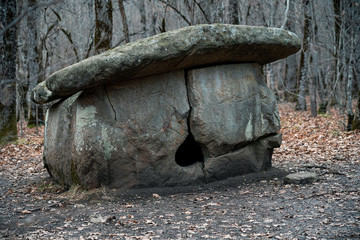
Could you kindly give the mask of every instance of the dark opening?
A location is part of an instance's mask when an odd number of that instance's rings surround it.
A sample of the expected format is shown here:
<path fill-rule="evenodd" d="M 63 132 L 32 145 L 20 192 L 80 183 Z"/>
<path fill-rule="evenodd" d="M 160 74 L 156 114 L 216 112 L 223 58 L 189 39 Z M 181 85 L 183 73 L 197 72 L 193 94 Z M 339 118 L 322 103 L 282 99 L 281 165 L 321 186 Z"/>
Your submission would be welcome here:
<path fill-rule="evenodd" d="M 185 167 L 197 162 L 203 162 L 204 157 L 200 146 L 195 140 L 192 134 L 190 133 L 183 143 L 181 144 L 176 153 L 175 158 L 176 163 L 181 166 Z"/>

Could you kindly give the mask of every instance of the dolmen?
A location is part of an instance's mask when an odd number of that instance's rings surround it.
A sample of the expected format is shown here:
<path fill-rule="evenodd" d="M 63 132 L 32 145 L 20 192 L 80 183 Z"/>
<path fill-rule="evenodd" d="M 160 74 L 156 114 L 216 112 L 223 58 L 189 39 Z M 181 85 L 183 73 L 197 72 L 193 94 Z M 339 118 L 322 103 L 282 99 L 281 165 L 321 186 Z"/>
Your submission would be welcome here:
<path fill-rule="evenodd" d="M 66 186 L 79 185 L 87 189 L 105 186 L 112 188 L 130 188 L 184 185 L 209 182 L 243 174 L 270 169 L 273 149 L 281 145 L 280 122 L 276 98 L 265 82 L 261 66 L 296 53 L 300 48 L 300 40 L 295 34 L 283 29 L 221 24 L 192 26 L 160 34 L 121 46 L 84 60 L 54 73 L 32 90 L 32 100 L 40 104 L 52 102 L 51 108 L 47 109 L 43 161 L 50 175 L 58 182 Z"/>

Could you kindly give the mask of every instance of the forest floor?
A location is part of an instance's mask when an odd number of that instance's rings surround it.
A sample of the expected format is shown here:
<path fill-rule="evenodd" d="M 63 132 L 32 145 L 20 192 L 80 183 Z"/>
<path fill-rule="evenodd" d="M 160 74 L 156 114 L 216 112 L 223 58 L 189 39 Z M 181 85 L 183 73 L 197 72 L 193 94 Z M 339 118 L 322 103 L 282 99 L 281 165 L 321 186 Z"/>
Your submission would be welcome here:
<path fill-rule="evenodd" d="M 283 143 L 281 148 L 275 150 L 273 158 L 273 169 L 265 172 L 241 176 L 214 183 L 195 186 L 130 190 L 114 190 L 103 188 L 90 191 L 85 191 L 77 187 L 66 190 L 51 180 L 42 166 L 43 128 L 37 136 L 34 129 L 26 129 L 24 135 L 16 143 L 0 147 L 0 239 L 351 239 L 360 238 L 360 131 L 346 132 L 342 130 L 338 122 L 340 118 L 335 111 L 312 119 L 309 112 L 294 112 L 292 104 L 279 104 L 282 125 Z M 310 185 L 283 184 L 283 178 L 287 173 L 302 171 L 316 172 L 320 179 Z"/>

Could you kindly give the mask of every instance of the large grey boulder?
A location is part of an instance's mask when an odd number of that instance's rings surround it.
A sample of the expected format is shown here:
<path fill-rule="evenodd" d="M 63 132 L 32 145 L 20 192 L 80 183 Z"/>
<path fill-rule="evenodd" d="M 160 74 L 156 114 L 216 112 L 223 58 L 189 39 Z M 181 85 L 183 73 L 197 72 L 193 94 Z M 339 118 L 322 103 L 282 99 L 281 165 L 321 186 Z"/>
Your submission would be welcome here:
<path fill-rule="evenodd" d="M 116 84 L 107 85 L 90 90 L 86 90 L 52 106 L 48 112 L 46 127 L 44 158 L 45 164 L 53 177 L 65 185 L 77 184 L 91 188 L 106 185 L 117 188 L 125 187 L 142 186 L 189 184 L 204 179 L 201 163 L 191 165 L 184 168 L 175 162 L 175 153 L 188 135 L 187 117 L 190 109 L 188 102 L 183 71 L 169 73 L 125 82 L 120 85 Z"/>
<path fill-rule="evenodd" d="M 297 51 L 300 47 L 299 39 L 293 34 L 284 30 L 268 28 L 216 24 L 194 26 L 162 34 L 125 45 L 85 60 L 52 74 L 46 81 L 39 84 L 33 91 L 33 100 L 39 104 L 61 98 L 48 109 L 46 121 L 44 151 L 44 164 L 51 176 L 59 182 L 67 186 L 78 184 L 86 188 L 92 188 L 104 185 L 116 188 L 170 186 L 206 182 L 270 168 L 273 149 L 281 145 L 280 124 L 275 98 L 266 84 L 260 68 L 261 64 L 285 57 Z"/>
<path fill-rule="evenodd" d="M 280 120 L 276 104 L 276 99 L 266 84 L 258 64 L 239 64 L 223 65 L 191 70 L 188 71 L 188 86 L 189 100 L 192 107 L 190 118 L 190 122 L 191 130 L 195 137 L 195 140 L 203 145 L 203 149 L 206 156 L 215 157 L 252 142 L 259 138 L 280 131 Z"/>

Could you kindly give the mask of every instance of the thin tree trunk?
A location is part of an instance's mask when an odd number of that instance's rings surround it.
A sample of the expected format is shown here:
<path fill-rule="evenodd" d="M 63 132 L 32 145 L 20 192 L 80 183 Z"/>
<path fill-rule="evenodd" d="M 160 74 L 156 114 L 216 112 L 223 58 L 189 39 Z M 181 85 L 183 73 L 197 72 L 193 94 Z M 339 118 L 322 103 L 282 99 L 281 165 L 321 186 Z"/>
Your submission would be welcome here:
<path fill-rule="evenodd" d="M 17 139 L 16 105 L 16 53 L 17 49 L 16 34 L 17 30 L 15 24 L 13 26 L 7 29 L 0 37 L 0 117 L 0 145 Z M 2 9 L 2 14 L 0 14 L 0 21 L 5 27 L 16 19 L 17 7 L 16 0 L 0 0 L 0 5 Z"/>
<path fill-rule="evenodd" d="M 37 30 L 37 26 L 41 17 L 42 12 L 45 19 L 46 17 L 46 11 L 38 9 L 35 9 L 29 14 L 27 18 L 28 34 L 29 38 L 27 40 L 28 49 L 27 53 L 28 63 L 28 74 L 29 90 L 33 89 L 37 84 L 45 80 L 45 71 L 47 64 L 45 60 L 44 62 L 43 51 L 45 48 L 46 41 L 50 33 L 54 30 L 56 25 L 58 24 L 58 19 L 54 23 L 47 27 L 47 31 L 41 36 L 42 32 Z M 42 109 L 38 111 L 36 106 L 30 99 L 30 92 L 27 93 L 28 112 L 27 123 L 27 127 L 36 127 L 40 119 L 40 124 L 44 126 L 44 115 Z M 38 4 L 38 0 L 30 0 L 28 8 L 32 8 Z"/>
<path fill-rule="evenodd" d="M 310 5 L 311 11 L 311 32 L 312 30 L 311 44 L 312 48 L 310 62 L 311 73 L 310 84 L 310 103 L 311 117 L 316 117 L 318 112 L 317 111 L 317 96 L 318 74 L 318 63 L 317 38 L 318 34 L 317 33 L 317 22 L 316 20 L 314 3 L 313 0 Z"/>
<path fill-rule="evenodd" d="M 299 94 L 298 101 L 297 110 L 304 111 L 306 111 L 307 110 L 306 99 L 307 78 L 307 70 L 308 52 L 306 51 L 304 55 L 304 61 L 306 61 L 302 69 L 302 70 L 299 87 Z"/>
<path fill-rule="evenodd" d="M 307 75 L 309 60 L 309 40 L 310 34 L 309 36 L 310 25 L 309 4 L 309 0 L 303 0 L 304 22 L 303 29 L 303 33 L 302 50 L 300 58 L 300 64 L 299 69 L 300 73 L 299 78 L 300 76 L 299 83 L 299 94 L 298 101 L 297 110 L 304 111 L 307 109 L 306 104 L 306 95 L 307 79 Z"/>
<path fill-rule="evenodd" d="M 125 42 L 128 43 L 130 42 L 129 35 L 129 33 L 127 19 L 124 6 L 123 4 L 123 0 L 118 0 L 119 8 L 122 20 L 123 30 Z"/>
<path fill-rule="evenodd" d="M 283 23 L 282 22 L 281 29 L 283 29 L 285 27 L 288 17 L 290 5 L 290 0 L 287 0 L 286 3 L 286 9 L 285 11 Z"/>
<path fill-rule="evenodd" d="M 35 104 L 35 109 L 36 117 L 35 121 L 36 123 L 36 135 L 38 135 L 39 131 L 39 127 L 38 129 L 39 125 L 39 122 L 38 111 L 39 113 L 38 108 L 38 104 Z"/>
<path fill-rule="evenodd" d="M 217 4 L 216 13 L 216 21 L 219 23 L 224 23 L 224 21 L 225 15 L 224 17 L 225 10 L 225 6 L 223 1 L 217 1 L 216 4 Z"/>
<path fill-rule="evenodd" d="M 239 19 L 238 0 L 229 0 L 229 10 L 230 24 L 238 25 L 239 23 Z"/>
<path fill-rule="evenodd" d="M 347 97 L 346 109 L 348 118 L 347 128 L 347 132 L 348 131 L 352 130 L 352 126 L 354 119 L 354 114 L 352 108 L 352 100 L 353 82 L 353 65 L 354 59 L 353 55 L 354 49 L 354 34 L 352 31 L 351 36 L 351 40 L 350 57 L 349 61 L 348 72 L 347 93 L 346 95 Z"/>
<path fill-rule="evenodd" d="M 317 102 L 318 76 L 318 72 L 317 63 L 318 65 L 317 58 L 317 52 L 315 51 L 313 51 L 312 64 L 311 62 L 312 69 L 310 81 L 310 103 L 311 117 L 316 117 L 318 112 L 317 110 L 318 104 L 317 106 Z"/>
<path fill-rule="evenodd" d="M 339 67 L 338 57 L 339 59 L 339 54 L 341 46 L 341 32 L 340 34 L 342 24 L 340 12 L 341 10 L 341 0 L 333 0 L 334 20 L 334 31 L 335 39 L 334 65 L 335 67 L 334 78 L 337 82 L 339 72 L 338 65 Z"/>
<path fill-rule="evenodd" d="M 313 52 L 312 50 L 312 55 L 310 63 L 311 65 L 311 70 L 310 87 L 309 91 L 310 95 L 310 103 L 311 117 L 317 117 L 317 96 L 318 74 L 317 63 L 318 65 L 317 58 L 317 53 L 315 49 Z"/>
<path fill-rule="evenodd" d="M 139 0 L 139 4 L 140 18 L 141 16 L 140 21 L 142 25 L 142 34 L 143 38 L 146 38 L 147 37 L 146 24 L 146 13 L 145 4 L 145 0 Z"/>
<path fill-rule="evenodd" d="M 285 92 L 285 99 L 288 101 L 295 102 L 296 100 L 296 96 L 292 93 L 296 93 L 298 88 L 297 77 L 297 54 L 294 54 L 286 58 L 286 73 L 284 83 L 284 88 L 288 90 L 286 91 Z M 294 19 L 293 21 L 287 21 L 286 24 L 286 28 L 290 31 L 295 32 L 296 28 Z M 295 13 L 294 5 L 294 1 L 290 1 L 288 6 L 287 4 L 288 10 L 288 15 L 291 16 Z"/>
<path fill-rule="evenodd" d="M 327 109 L 326 110 L 327 106 L 326 94 L 326 90 L 324 84 L 324 74 L 321 72 L 319 72 L 318 83 L 318 93 L 320 102 L 319 105 L 318 113 L 321 114 L 325 114 Z"/>
<path fill-rule="evenodd" d="M 328 104 L 328 109 L 330 108 L 330 104 L 332 104 L 333 99 L 334 97 L 336 104 L 341 107 L 340 108 L 344 110 L 346 106 L 346 101 L 343 101 L 344 97 L 345 99 L 344 93 L 345 91 L 343 77 L 343 73 L 346 61 L 345 58 L 346 56 L 345 51 L 346 49 L 344 45 L 344 36 L 343 38 L 344 30 L 344 26 L 341 26 L 340 31 L 340 36 L 338 45 L 337 54 L 338 59 L 336 61 L 337 64 L 335 70 L 336 68 L 336 77 L 334 85 L 333 83 L 331 99 L 330 100 Z M 339 50 L 342 49 L 342 51 Z"/>
<path fill-rule="evenodd" d="M 341 27 L 342 23 L 341 16 L 341 0 L 333 0 L 334 28 L 333 27 L 335 39 L 334 48 L 334 73 L 333 78 L 335 82 L 333 85 L 333 88 L 331 94 L 329 98 L 327 109 L 329 109 L 333 99 L 332 100 L 333 96 L 337 97 L 335 92 L 338 84 L 341 77 L 341 63 L 339 59 L 339 55 L 341 47 L 342 38 L 341 37 Z"/>
<path fill-rule="evenodd" d="M 276 10 L 278 7 L 278 1 L 276 1 L 272 0 L 272 3 L 270 5 L 270 13 L 269 22 L 267 24 L 268 27 L 274 27 L 274 22 L 275 18 Z M 263 13 L 263 18 L 266 19 L 265 13 Z"/>
<path fill-rule="evenodd" d="M 157 35 L 156 34 L 156 24 L 158 16 L 158 14 L 156 10 L 155 12 L 152 8 L 151 10 L 151 25 L 149 27 L 149 36 Z"/>
<path fill-rule="evenodd" d="M 311 78 L 310 83 L 310 101 L 311 117 L 316 117 L 317 115 L 317 96 L 316 92 L 317 88 L 317 76 L 313 75 Z"/>
<path fill-rule="evenodd" d="M 27 52 L 26 50 L 27 55 L 28 75 L 27 74 L 28 89 L 33 89 L 37 85 L 39 76 L 41 62 L 39 54 L 38 43 L 38 30 L 37 25 L 38 19 L 39 9 L 35 9 L 31 11 L 27 17 L 26 21 L 28 29 L 27 30 Z M 34 127 L 36 118 L 35 113 L 35 107 L 34 103 L 30 99 L 30 93 L 31 92 L 27 91 L 26 104 L 27 102 L 27 114 L 26 118 L 28 127 Z M 37 5 L 37 0 L 28 0 L 28 7 L 32 8 Z"/>
<path fill-rule="evenodd" d="M 111 48 L 112 36 L 112 28 L 113 24 L 112 19 L 112 1 L 110 0 L 95 0 L 95 53 L 98 54 Z"/>
<path fill-rule="evenodd" d="M 358 99 L 357 103 L 357 107 L 355 112 L 353 121 L 352 126 L 352 130 L 360 130 L 360 93 Z"/>

